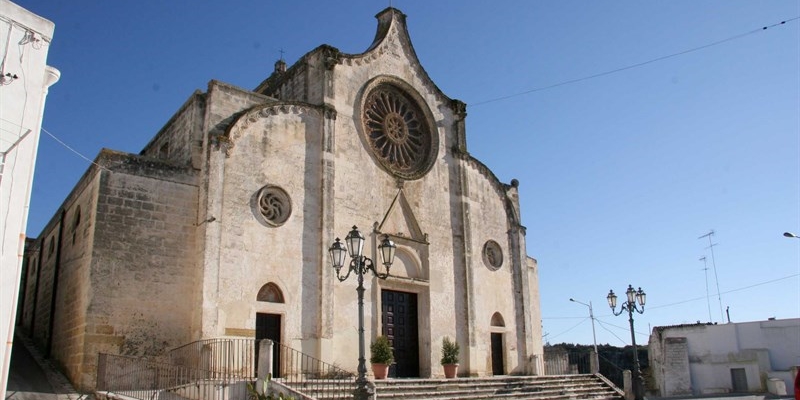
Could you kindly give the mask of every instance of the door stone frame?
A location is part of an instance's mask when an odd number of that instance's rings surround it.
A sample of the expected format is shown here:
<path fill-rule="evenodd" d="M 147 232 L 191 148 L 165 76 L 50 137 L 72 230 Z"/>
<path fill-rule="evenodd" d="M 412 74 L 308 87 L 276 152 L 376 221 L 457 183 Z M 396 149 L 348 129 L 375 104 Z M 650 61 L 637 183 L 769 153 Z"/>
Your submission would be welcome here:
<path fill-rule="evenodd" d="M 388 290 L 412 293 L 417 296 L 417 317 L 419 374 L 421 378 L 432 377 L 432 358 L 430 341 L 431 330 L 430 315 L 431 317 L 430 289 L 427 281 L 422 281 L 390 276 L 385 280 L 373 280 L 378 284 L 372 285 L 371 293 L 373 308 L 372 328 L 375 337 L 383 332 L 382 319 L 382 307 L 381 290 Z"/>

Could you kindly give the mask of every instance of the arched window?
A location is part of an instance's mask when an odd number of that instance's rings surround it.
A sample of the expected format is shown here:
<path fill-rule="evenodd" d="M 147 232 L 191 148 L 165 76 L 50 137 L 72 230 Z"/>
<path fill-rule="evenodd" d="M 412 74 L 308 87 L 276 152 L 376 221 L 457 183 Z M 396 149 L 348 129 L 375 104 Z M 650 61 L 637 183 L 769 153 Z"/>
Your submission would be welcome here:
<path fill-rule="evenodd" d="M 497 312 L 492 315 L 491 320 L 491 326 L 494 327 L 505 327 L 504 319 L 503 319 L 502 315 L 498 312 Z"/>
<path fill-rule="evenodd" d="M 55 250 L 55 246 L 54 239 L 52 236 L 48 239 L 48 248 L 47 257 L 48 259 L 52 257 Z"/>
<path fill-rule="evenodd" d="M 276 303 L 284 303 L 284 298 L 282 293 L 280 289 L 274 283 L 270 282 L 261 287 L 258 293 L 257 297 L 257 301 Z"/>
<path fill-rule="evenodd" d="M 75 213 L 73 220 L 72 227 L 72 244 L 75 244 L 78 230 L 79 226 L 81 222 L 81 210 L 80 206 L 78 206 Z"/>

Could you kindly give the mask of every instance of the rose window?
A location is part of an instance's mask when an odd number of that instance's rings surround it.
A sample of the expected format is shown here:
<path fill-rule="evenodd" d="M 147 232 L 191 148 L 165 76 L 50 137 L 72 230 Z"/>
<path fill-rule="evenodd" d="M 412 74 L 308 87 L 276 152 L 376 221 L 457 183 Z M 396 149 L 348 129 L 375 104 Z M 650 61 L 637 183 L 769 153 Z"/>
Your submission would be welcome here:
<path fill-rule="evenodd" d="M 364 104 L 362 119 L 367 139 L 373 154 L 382 166 L 401 178 L 410 179 L 417 179 L 429 169 L 432 146 L 432 134 L 422 111 L 415 101 L 407 94 L 395 87 L 387 84 L 382 84 L 373 89 L 368 95 Z"/>

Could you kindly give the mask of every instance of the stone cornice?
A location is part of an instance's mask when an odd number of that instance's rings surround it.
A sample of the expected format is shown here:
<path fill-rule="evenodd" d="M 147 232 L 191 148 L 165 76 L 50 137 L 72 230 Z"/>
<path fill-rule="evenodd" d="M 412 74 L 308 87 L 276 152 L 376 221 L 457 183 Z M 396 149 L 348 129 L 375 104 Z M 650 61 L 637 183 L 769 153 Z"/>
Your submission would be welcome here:
<path fill-rule="evenodd" d="M 163 160 L 125 152 L 103 148 L 75 185 L 37 237 L 37 241 L 42 239 L 42 235 L 47 235 L 56 228 L 61 215 L 61 211 L 69 209 L 79 196 L 88 186 L 93 185 L 98 174 L 105 172 L 110 173 L 128 173 L 158 179 L 192 185 L 196 185 L 196 180 L 199 172 L 190 167 L 176 164 Z M 170 174 L 169 178 L 163 177 L 165 173 Z M 181 176 L 183 179 L 174 179 Z"/>
<path fill-rule="evenodd" d="M 511 184 L 502 183 L 492 171 L 483 163 L 466 152 L 459 152 L 454 149 L 453 153 L 454 157 L 462 160 L 474 168 L 483 176 L 492 183 L 496 193 L 503 203 L 506 211 L 510 228 L 521 228 L 523 232 L 527 229 L 521 223 L 520 217 L 516 215 L 515 208 L 511 202 L 512 200 L 508 195 L 508 191 L 514 188 L 518 187 L 518 182 L 515 178 Z"/>

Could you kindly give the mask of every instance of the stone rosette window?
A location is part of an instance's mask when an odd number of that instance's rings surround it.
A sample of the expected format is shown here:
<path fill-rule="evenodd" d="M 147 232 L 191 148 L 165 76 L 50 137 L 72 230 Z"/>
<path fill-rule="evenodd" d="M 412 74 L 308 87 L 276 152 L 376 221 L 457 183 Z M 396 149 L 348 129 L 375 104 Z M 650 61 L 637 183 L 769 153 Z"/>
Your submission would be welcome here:
<path fill-rule="evenodd" d="M 401 88 L 400 84 L 388 79 L 382 79 L 369 85 L 366 89 L 362 109 L 361 121 L 368 148 L 371 154 L 384 169 L 400 178 L 410 180 L 421 178 L 432 168 L 438 141 L 430 122 L 432 118 L 428 109 L 421 106 L 422 102 L 410 89 Z"/>
<path fill-rule="evenodd" d="M 287 192 L 278 186 L 266 185 L 260 189 L 256 195 L 256 216 L 258 217 L 269 226 L 277 227 L 283 225 L 288 219 L 292 213 L 291 200 Z"/>
<path fill-rule="evenodd" d="M 503 254 L 502 249 L 496 241 L 492 240 L 488 240 L 483 247 L 483 261 L 486 266 L 491 270 L 497 270 L 502 267 L 503 261 Z"/>

